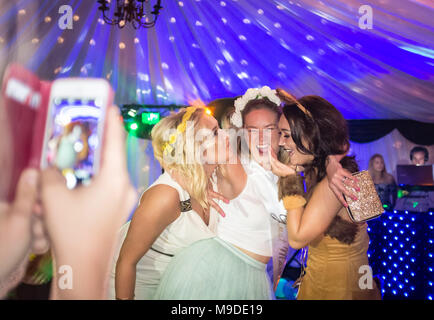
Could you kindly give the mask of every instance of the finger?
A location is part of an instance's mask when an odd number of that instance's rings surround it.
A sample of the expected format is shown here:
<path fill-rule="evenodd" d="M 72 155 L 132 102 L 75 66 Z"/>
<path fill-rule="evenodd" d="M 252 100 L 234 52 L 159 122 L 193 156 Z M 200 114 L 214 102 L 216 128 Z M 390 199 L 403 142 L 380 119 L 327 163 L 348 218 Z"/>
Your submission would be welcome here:
<path fill-rule="evenodd" d="M 36 202 L 33 207 L 33 213 L 37 216 L 41 216 L 43 211 L 42 209 L 42 205 L 38 202 Z"/>
<path fill-rule="evenodd" d="M 125 146 L 125 134 L 119 115 L 118 107 L 112 106 L 107 111 L 107 117 L 102 154 L 101 173 L 103 174 L 107 173 L 111 176 L 115 176 L 122 172 L 127 172 Z M 116 175 L 112 174 L 116 172 Z"/>
<path fill-rule="evenodd" d="M 298 172 L 304 172 L 305 169 L 304 166 L 297 165 L 295 169 L 297 173 Z"/>
<path fill-rule="evenodd" d="M 358 200 L 357 199 L 357 197 L 355 193 L 350 190 L 354 190 L 350 188 L 347 188 L 343 182 L 341 180 L 340 182 L 336 184 L 336 188 L 338 188 L 339 193 L 343 193 L 346 196 L 350 198 L 354 201 Z"/>
<path fill-rule="evenodd" d="M 225 203 L 229 203 L 229 200 L 221 194 L 211 190 L 209 190 L 209 197 L 213 199 L 216 199 L 224 201 Z"/>
<path fill-rule="evenodd" d="M 272 157 L 273 158 L 277 160 L 278 158 L 278 157 L 275 151 L 270 147 L 269 150 L 270 148 L 270 153 Z"/>
<path fill-rule="evenodd" d="M 34 216 L 32 220 L 32 232 L 34 237 L 37 238 L 44 238 L 46 235 L 45 228 L 41 219 L 40 217 Z"/>
<path fill-rule="evenodd" d="M 211 207 L 215 209 L 222 217 L 225 217 L 226 216 L 224 212 L 219 205 L 217 205 L 214 201 L 210 201 L 210 203 Z"/>
<path fill-rule="evenodd" d="M 272 168 L 272 171 L 276 174 L 280 176 L 286 176 L 290 174 L 296 173 L 296 169 L 295 171 L 296 166 L 292 165 L 287 165 L 282 163 L 277 159 L 275 159 L 271 157 L 270 159 L 270 163 Z"/>
<path fill-rule="evenodd" d="M 358 192 L 360 192 L 360 189 L 356 181 L 351 179 L 345 179 L 344 184 L 348 187 L 357 191 Z"/>
<path fill-rule="evenodd" d="M 343 169 L 341 173 L 343 177 L 342 178 L 342 179 L 346 185 L 350 187 L 355 189 L 356 191 L 360 191 L 360 189 L 358 185 L 358 181 L 356 177 L 355 177 L 347 170 Z"/>
<path fill-rule="evenodd" d="M 40 180 L 42 189 L 42 195 L 43 197 L 45 192 L 49 192 L 51 190 L 61 191 L 64 190 L 68 190 L 66 186 L 66 180 L 59 170 L 55 168 L 48 168 L 41 172 Z"/>
<path fill-rule="evenodd" d="M 333 192 L 339 201 L 343 206 L 347 208 L 348 206 L 348 204 L 345 199 L 341 192 L 333 186 L 331 186 L 331 188 Z"/>
<path fill-rule="evenodd" d="M 38 216 L 34 216 L 33 219 L 32 228 L 32 232 L 33 238 L 31 248 L 32 246 L 32 252 L 35 254 L 42 254 L 48 251 L 49 247 L 50 247 L 50 243 L 42 218 Z"/>
<path fill-rule="evenodd" d="M 357 195 L 346 188 L 343 187 L 341 191 L 341 192 L 346 195 L 345 196 L 350 198 L 354 201 L 357 201 L 358 199 Z"/>
<path fill-rule="evenodd" d="M 36 254 L 37 255 L 41 255 L 45 253 L 49 250 L 50 246 L 50 241 L 49 243 L 48 238 L 39 238 L 41 239 L 34 240 L 32 243 L 32 248 L 31 246 L 32 253 Z"/>
<path fill-rule="evenodd" d="M 271 168 L 272 171 L 274 171 L 277 167 L 280 162 L 281 161 L 278 161 L 277 157 L 274 153 L 271 148 L 269 148 L 268 157 L 269 164 Z"/>
<path fill-rule="evenodd" d="M 39 177 L 39 172 L 33 168 L 24 170 L 19 179 L 17 187 L 16 195 L 11 207 L 12 213 L 15 215 L 20 215 L 24 217 L 30 217 L 33 211 L 33 208 L 38 196 L 37 189 Z"/>

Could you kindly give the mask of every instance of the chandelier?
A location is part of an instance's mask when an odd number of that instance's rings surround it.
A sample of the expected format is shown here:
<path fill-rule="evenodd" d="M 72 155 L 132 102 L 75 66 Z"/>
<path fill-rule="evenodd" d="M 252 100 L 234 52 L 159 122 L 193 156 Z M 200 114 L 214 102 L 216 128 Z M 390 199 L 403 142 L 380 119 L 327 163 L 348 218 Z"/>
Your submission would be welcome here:
<path fill-rule="evenodd" d="M 144 28 L 150 28 L 154 26 L 160 13 L 161 8 L 161 0 L 157 0 L 155 5 L 153 6 L 153 10 L 149 13 L 146 12 L 145 6 L 148 6 L 150 12 L 150 0 L 116 0 L 116 8 L 113 17 L 108 17 L 110 8 L 109 5 L 113 0 L 97 0 L 100 5 L 98 9 L 102 11 L 104 21 L 110 25 L 116 25 L 120 28 L 123 28 L 127 22 L 131 23 L 135 29 Z"/>

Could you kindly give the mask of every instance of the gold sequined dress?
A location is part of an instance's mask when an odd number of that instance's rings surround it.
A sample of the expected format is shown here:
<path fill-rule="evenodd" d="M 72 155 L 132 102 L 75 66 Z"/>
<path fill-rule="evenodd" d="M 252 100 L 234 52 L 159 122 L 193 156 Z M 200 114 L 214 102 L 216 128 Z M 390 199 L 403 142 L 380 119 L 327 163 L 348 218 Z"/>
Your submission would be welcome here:
<path fill-rule="evenodd" d="M 366 281 L 367 267 L 360 269 L 360 267 L 369 265 L 367 253 L 369 245 L 369 237 L 367 231 L 367 223 L 358 225 L 358 230 L 351 244 L 347 244 L 340 241 L 327 235 L 309 245 L 306 273 L 302 279 L 297 300 L 376 300 L 381 299 L 381 295 L 375 281 Z"/>

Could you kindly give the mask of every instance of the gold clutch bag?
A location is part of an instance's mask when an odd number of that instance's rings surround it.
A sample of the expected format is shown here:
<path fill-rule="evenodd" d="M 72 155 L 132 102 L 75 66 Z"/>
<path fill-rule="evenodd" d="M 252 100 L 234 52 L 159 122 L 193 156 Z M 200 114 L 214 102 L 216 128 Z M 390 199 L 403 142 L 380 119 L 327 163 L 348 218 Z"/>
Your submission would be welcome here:
<path fill-rule="evenodd" d="M 372 179 L 368 171 L 364 170 L 353 174 L 358 180 L 358 184 L 360 188 L 360 192 L 356 192 L 357 200 L 355 201 L 350 198 L 344 197 L 348 204 L 347 210 L 350 217 L 354 222 L 363 222 L 379 217 L 384 211 L 381 201 L 377 193 Z M 354 193 L 353 189 L 345 185 L 346 188 Z"/>

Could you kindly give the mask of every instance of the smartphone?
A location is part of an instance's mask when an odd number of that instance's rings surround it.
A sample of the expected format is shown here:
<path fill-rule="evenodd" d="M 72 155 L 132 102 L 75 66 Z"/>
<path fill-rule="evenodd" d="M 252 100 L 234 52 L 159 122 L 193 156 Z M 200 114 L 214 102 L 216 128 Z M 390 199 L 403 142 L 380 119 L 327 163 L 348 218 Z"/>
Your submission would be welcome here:
<path fill-rule="evenodd" d="M 113 91 L 109 83 L 105 79 L 83 78 L 57 79 L 52 83 L 45 123 L 45 130 L 40 165 L 42 169 L 49 167 L 57 167 L 62 173 L 66 180 L 67 188 L 72 189 L 81 185 L 88 185 L 95 174 L 99 171 L 107 109 L 113 102 Z"/>
<path fill-rule="evenodd" d="M 43 134 L 45 125 L 45 116 L 52 82 L 42 81 L 29 70 L 18 64 L 12 63 L 6 69 L 2 83 L 1 100 L 0 110 L 3 116 L 0 130 L 3 130 L 2 137 L 0 155 L 0 161 L 3 165 L 2 170 L 2 177 L 0 183 L 1 195 L 9 201 L 13 200 L 15 196 L 16 186 L 23 170 L 28 167 L 39 168 Z"/>

